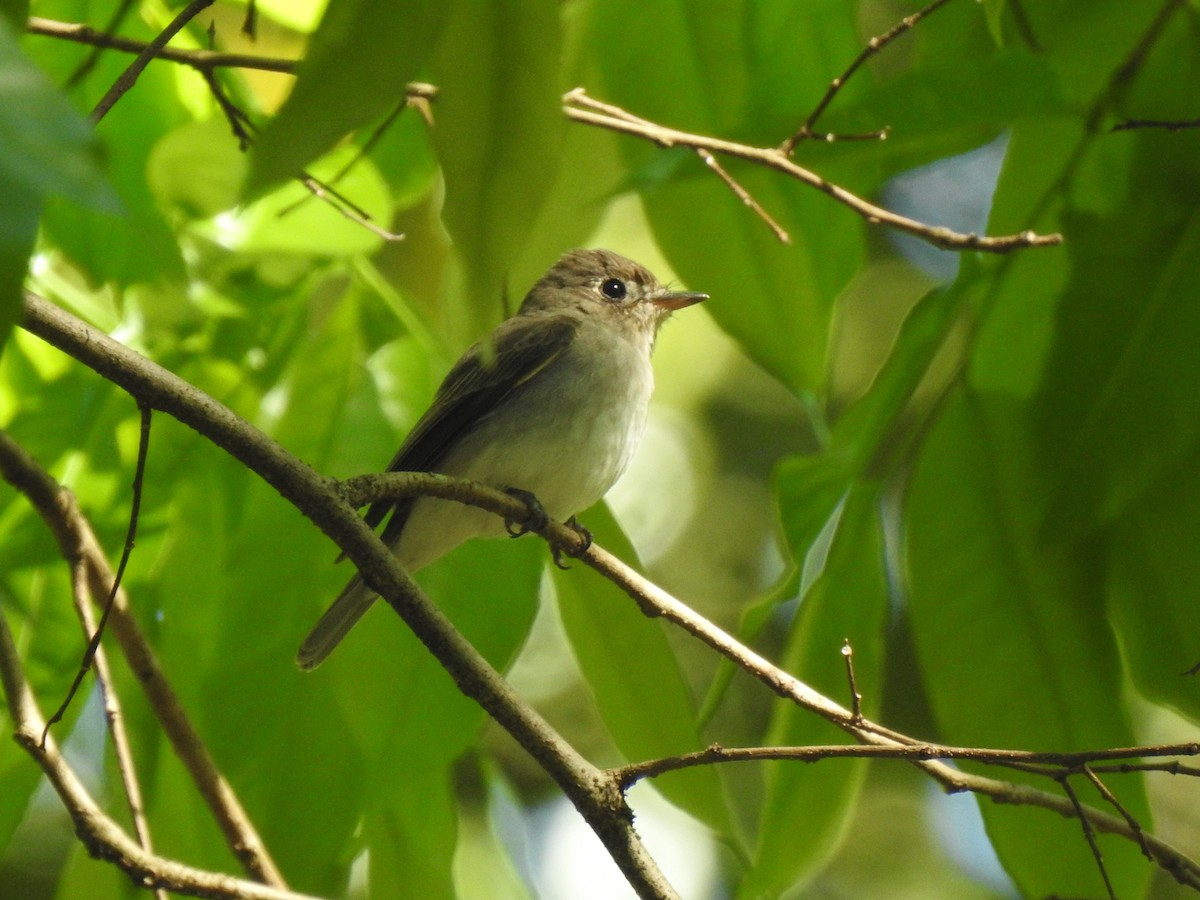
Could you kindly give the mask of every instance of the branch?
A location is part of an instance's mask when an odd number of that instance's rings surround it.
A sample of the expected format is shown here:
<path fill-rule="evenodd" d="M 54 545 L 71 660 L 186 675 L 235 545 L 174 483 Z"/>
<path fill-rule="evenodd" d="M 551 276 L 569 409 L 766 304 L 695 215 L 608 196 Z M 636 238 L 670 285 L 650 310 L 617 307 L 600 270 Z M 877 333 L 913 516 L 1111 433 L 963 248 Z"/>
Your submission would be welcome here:
<path fill-rule="evenodd" d="M 1180 120 L 1149 120 L 1129 119 L 1112 126 L 1111 131 L 1115 132 L 1138 129 L 1162 129 L 1172 133 L 1185 130 L 1200 128 L 1200 119 Z"/>
<path fill-rule="evenodd" d="M 173 416 L 219 446 L 268 483 L 334 541 L 357 566 L 366 583 L 390 604 L 466 695 L 504 727 L 559 785 L 598 836 L 639 897 L 672 898 L 677 896 L 641 842 L 633 826 L 633 816 L 616 781 L 607 772 L 589 763 L 513 690 L 416 585 L 406 571 L 349 504 L 333 480 L 325 478 L 226 407 L 173 374 L 45 300 L 26 293 L 21 326 L 94 370 L 101 376 L 129 392 L 138 402 Z"/>
<path fill-rule="evenodd" d="M 0 678 L 14 727 L 14 739 L 37 762 L 64 803 L 80 838 L 93 857 L 116 863 L 138 886 L 173 891 L 193 896 L 234 900 L 312 900 L 309 896 L 194 868 L 154 854 L 140 847 L 101 809 L 63 757 L 52 735 L 42 744 L 41 737 L 45 724 L 22 668 L 6 620 L 0 615 Z"/>
<path fill-rule="evenodd" d="M 77 673 L 69 688 L 66 696 L 47 722 L 46 731 L 62 718 L 76 694 L 100 649 L 100 643 L 112 610 L 119 587 L 136 539 L 145 467 L 148 450 L 151 416 L 148 407 L 139 407 L 141 422 L 137 459 L 132 486 L 132 497 L 126 538 L 112 587 L 103 606 L 100 620 L 94 627 L 85 622 L 86 647 Z M 83 604 L 79 614 L 86 619 L 90 616 L 87 607 Z M 77 557 L 70 555 L 73 565 Z"/>
<path fill-rule="evenodd" d="M 140 847 L 150 853 L 153 848 L 143 797 L 121 704 L 112 678 L 104 648 L 98 644 L 90 653 L 102 695 L 106 722 L 112 739 L 113 751 L 124 792 L 134 835 Z M 85 642 L 90 642 L 91 636 L 102 633 L 88 600 L 88 581 L 86 560 L 79 556 L 70 559 L 72 598 L 82 629 Z M 40 742 L 44 747 L 50 722 L 47 722 Z M 167 900 L 166 893 L 156 888 L 157 900 Z"/>
<path fill-rule="evenodd" d="M 94 126 L 102 119 L 121 96 L 131 88 L 150 61 L 162 51 L 168 41 L 199 13 L 212 4 L 215 0 L 193 0 L 190 4 L 178 13 L 165 29 L 146 45 L 136 58 L 118 78 L 96 105 L 88 117 Z"/>
<path fill-rule="evenodd" d="M 945 227 L 933 226 L 886 210 L 794 163 L 783 148 L 762 148 L 674 130 L 640 118 L 620 108 L 590 98 L 581 87 L 564 95 L 564 114 L 573 121 L 642 138 L 664 147 L 684 146 L 694 150 L 751 209 L 771 227 L 781 241 L 786 234 L 731 177 L 721 177 L 724 170 L 707 162 L 715 154 L 741 159 L 785 174 L 825 193 L 865 218 L 870 224 L 881 224 L 913 235 L 943 249 L 1004 253 L 1021 248 L 1059 245 L 1063 240 L 1060 234 L 1039 235 L 1032 231 L 993 237 L 960 233 Z M 207 72 L 219 67 L 237 67 L 294 73 L 299 62 L 253 56 L 164 48 L 157 56 Z M 100 34 L 84 26 L 31 17 L 28 27 L 33 33 L 131 52 L 145 52 L 146 43 Z M 405 88 L 408 99 L 432 100 L 436 95 L 437 87 L 423 83 L 410 83 Z"/>
<path fill-rule="evenodd" d="M 940 783 L 948 793 L 968 791 L 991 798 L 995 802 L 1040 807 L 1069 818 L 1077 818 L 1076 807 L 1065 797 L 1016 783 L 963 772 L 939 760 L 955 750 L 919 741 L 859 716 L 780 669 L 594 543 L 587 545 L 575 529 L 551 520 L 544 527 L 533 529 L 552 546 L 588 564 L 635 600 L 645 615 L 671 621 L 754 677 L 779 696 L 825 718 L 868 747 L 840 749 L 826 755 L 875 755 L 903 757 Z M 343 482 L 340 489 L 345 500 L 356 507 L 377 499 L 397 499 L 421 494 L 455 500 L 490 511 L 504 519 L 524 519 L 529 511 L 523 502 L 500 490 L 466 480 L 438 474 L 403 472 L 359 476 Z M 1122 818 L 1084 806 L 1091 827 L 1129 839 L 1145 848 L 1157 864 L 1181 883 L 1200 890 L 1200 865 L 1176 848 L 1133 827 Z M 1164 755 L 1200 755 L 1200 743 L 1158 747 L 1120 748 L 1076 754 L 1041 754 L 1042 760 L 1062 765 L 1079 765 L 1095 760 Z M 1004 756 L 1012 767 L 1030 763 L 1021 751 L 990 750 L 996 763 Z M 612 772 L 621 779 L 622 769 Z"/>
<path fill-rule="evenodd" d="M 92 599 L 112 597 L 111 627 L 126 660 L 172 746 L 213 815 L 227 843 L 247 874 L 261 882 L 285 889 L 287 885 L 236 794 L 218 768 L 172 688 L 160 664 L 131 613 L 129 599 L 124 589 L 113 590 L 116 579 L 89 523 L 79 512 L 73 495 L 57 482 L 5 432 L 0 431 L 0 475 L 26 496 L 55 537 L 64 559 L 83 561 Z"/>
<path fill-rule="evenodd" d="M 784 153 L 790 155 L 801 141 L 815 138 L 828 142 L 843 140 L 885 139 L 888 133 L 887 129 L 861 135 L 842 136 L 825 133 L 816 133 L 813 129 L 817 121 L 850 78 L 870 57 L 877 54 L 888 44 L 912 28 L 921 20 L 947 4 L 950 0 L 935 0 L 930 5 L 904 18 L 885 33 L 871 38 L 863 49 L 842 74 L 833 80 L 821 100 L 802 124 L 779 148 Z"/>
<path fill-rule="evenodd" d="M 594 100 L 581 87 L 564 94 L 564 113 L 574 121 L 642 138 L 665 148 L 680 146 L 745 160 L 785 174 L 821 191 L 856 212 L 872 224 L 882 224 L 913 235 L 943 249 L 980 251 L 1003 253 L 1020 248 L 1058 245 L 1063 241 L 1060 234 L 1040 235 L 1028 230 L 1014 235 L 992 237 L 959 233 L 949 228 L 929 225 L 879 207 L 794 162 L 779 148 L 753 146 L 672 129 L 637 117 L 618 107 Z"/>
<path fill-rule="evenodd" d="M 1150 756 L 1200 756 L 1200 744 L 1190 743 L 1152 747 L 1108 748 L 1091 751 L 1053 752 L 961 747 L 924 742 L 904 745 L 826 745 L 728 748 L 716 743 L 700 751 L 628 764 L 614 769 L 625 789 L 645 778 L 703 765 L 770 760 L 792 760 L 809 763 L 838 758 L 900 760 L 904 761 L 967 760 L 979 763 L 1018 767 L 1023 771 L 1037 771 L 1055 778 L 1065 774 L 1083 774 L 1096 784 L 1101 785 L 1089 763 L 1093 760 L 1108 759 L 1144 758 Z"/>
<path fill-rule="evenodd" d="M 240 68 L 294 74 L 299 61 L 254 55 L 163 47 L 155 54 L 156 58 L 187 65 L 200 71 L 211 71 L 217 68 Z M 32 16 L 27 19 L 26 30 L 30 33 L 104 49 L 110 49 L 125 53 L 140 54 L 146 51 L 148 43 L 96 30 L 86 25 L 69 23 Z"/>

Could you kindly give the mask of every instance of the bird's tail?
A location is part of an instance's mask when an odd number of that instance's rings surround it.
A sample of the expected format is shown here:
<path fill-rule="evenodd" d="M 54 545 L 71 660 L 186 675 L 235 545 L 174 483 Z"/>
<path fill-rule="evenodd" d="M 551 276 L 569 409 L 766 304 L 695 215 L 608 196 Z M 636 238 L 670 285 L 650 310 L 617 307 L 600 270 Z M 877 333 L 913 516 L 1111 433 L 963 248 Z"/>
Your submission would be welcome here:
<path fill-rule="evenodd" d="M 304 670 L 312 670 L 322 663 L 371 606 L 377 596 L 363 581 L 359 575 L 355 575 L 325 613 L 321 617 L 300 646 L 296 656 L 297 665 Z"/>

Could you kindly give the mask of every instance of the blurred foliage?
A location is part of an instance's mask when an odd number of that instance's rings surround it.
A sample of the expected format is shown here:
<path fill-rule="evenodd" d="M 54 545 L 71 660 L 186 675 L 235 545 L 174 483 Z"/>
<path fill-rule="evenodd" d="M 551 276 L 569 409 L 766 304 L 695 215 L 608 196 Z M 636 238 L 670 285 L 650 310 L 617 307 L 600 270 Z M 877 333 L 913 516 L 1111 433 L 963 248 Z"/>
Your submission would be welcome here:
<path fill-rule="evenodd" d="M 727 168 L 793 236 L 785 246 L 691 153 L 566 123 L 558 99 L 571 86 L 668 126 L 769 146 L 790 135 L 870 37 L 918 8 L 905 0 L 418 3 L 259 4 L 261 45 L 238 32 L 245 5 L 229 0 L 193 22 L 175 43 L 304 59 L 294 79 L 228 70 L 216 77 L 262 128 L 247 157 L 196 73 L 156 61 L 93 132 L 84 118 L 131 58 L 74 44 L 15 32 L 25 4 L 5 4 L 0 42 L 0 424 L 73 491 L 114 553 L 126 529 L 138 414 L 129 397 L 17 330 L 21 281 L 212 393 L 321 471 L 340 476 L 382 468 L 458 351 L 506 314 L 559 253 L 580 244 L 609 246 L 713 297 L 666 328 L 657 357 L 659 398 L 644 449 L 607 510 L 584 515 L 603 544 L 642 559 L 654 579 L 836 699 L 847 696 L 841 641 L 851 639 L 867 713 L 919 736 L 961 745 L 1073 750 L 1196 737 L 1198 683 L 1179 674 L 1200 660 L 1200 400 L 1194 354 L 1200 338 L 1200 130 L 1110 130 L 1124 118 L 1194 120 L 1200 29 L 1195 3 L 953 1 L 864 65 L 818 125 L 847 133 L 891 126 L 888 141 L 800 144 L 796 161 L 869 198 L 894 176 L 1000 140 L 999 183 L 954 186 L 984 204 L 989 234 L 1062 231 L 1062 247 L 960 259 L 954 282 L 934 285 L 876 229 L 806 186 L 732 160 Z M 347 577 L 326 541 L 276 495 L 188 429 L 156 416 L 139 535 L 126 583 L 168 674 L 294 888 L 335 895 L 462 897 L 519 895 L 530 870 L 501 811 L 555 795 L 540 773 L 486 722 L 387 609 L 377 610 L 324 668 L 304 676 L 290 662 L 297 641 Z M 545 549 L 529 540 L 468 545 L 421 576 L 453 621 L 593 760 L 611 762 L 722 745 L 831 742 L 846 738 L 721 666 L 706 649 L 643 617 L 621 594 L 580 567 L 544 579 Z M 734 765 L 663 777 L 660 793 L 713 831 L 722 880 L 712 896 L 1101 896 L 1104 887 L 1077 824 L 1028 807 L 980 806 L 987 837 L 962 857 L 919 779 L 898 764 Z M 58 703 L 80 651 L 64 566 L 26 502 L 0 488 L 0 600 L 44 709 Z M 70 843 L 15 744 L 0 741 L 0 879 L 32 896 L 127 896 L 133 888 Z M 120 675 L 158 850 L 191 863 L 233 871 L 235 863 L 125 673 Z M 1128 810 L 1186 852 L 1200 850 L 1200 817 L 1165 805 L 1169 791 L 1128 774 L 1107 780 Z M 1099 837 L 1118 897 L 1177 896 L 1129 842 Z M 387 242 L 292 181 L 304 168 L 405 241 Z M 33 0 L 31 14 L 104 28 L 117 3 Z M 121 35 L 148 41 L 173 15 L 167 4 L 141 0 L 119 22 Z M 408 107 L 373 141 L 413 78 L 439 86 L 430 124 Z M 992 849 L 1009 880 L 977 873 Z M 101 795 L 120 819 L 110 762 Z M 98 723 L 78 712 L 77 738 Z"/>

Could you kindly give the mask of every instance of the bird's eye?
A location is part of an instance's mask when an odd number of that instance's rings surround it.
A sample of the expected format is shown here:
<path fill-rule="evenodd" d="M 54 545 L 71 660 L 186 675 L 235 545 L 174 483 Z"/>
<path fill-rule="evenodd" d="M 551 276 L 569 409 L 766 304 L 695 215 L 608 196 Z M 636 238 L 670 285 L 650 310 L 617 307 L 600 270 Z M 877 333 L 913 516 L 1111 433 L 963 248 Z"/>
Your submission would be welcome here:
<path fill-rule="evenodd" d="M 615 278 L 611 278 L 604 281 L 601 285 L 601 292 L 608 298 L 612 300 L 621 300 L 625 298 L 627 293 L 626 284 L 622 280 Z"/>

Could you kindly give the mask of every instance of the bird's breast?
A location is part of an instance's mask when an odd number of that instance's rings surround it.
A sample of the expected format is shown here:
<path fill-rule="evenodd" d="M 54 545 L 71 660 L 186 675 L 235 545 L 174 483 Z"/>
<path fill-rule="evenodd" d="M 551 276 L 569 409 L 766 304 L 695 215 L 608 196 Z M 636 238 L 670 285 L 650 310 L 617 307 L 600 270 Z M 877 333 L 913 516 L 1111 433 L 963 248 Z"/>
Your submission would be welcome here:
<path fill-rule="evenodd" d="M 500 488 L 516 488 L 534 493 L 550 516 L 561 521 L 595 504 L 624 472 L 641 440 L 654 383 L 648 348 L 584 325 L 571 346 L 543 370 L 513 392 L 464 436 L 441 462 L 437 471 L 487 483 Z M 501 521 L 489 512 L 467 509 L 456 503 L 425 498 L 416 503 L 396 552 L 415 569 L 471 536 L 504 533 Z"/>

